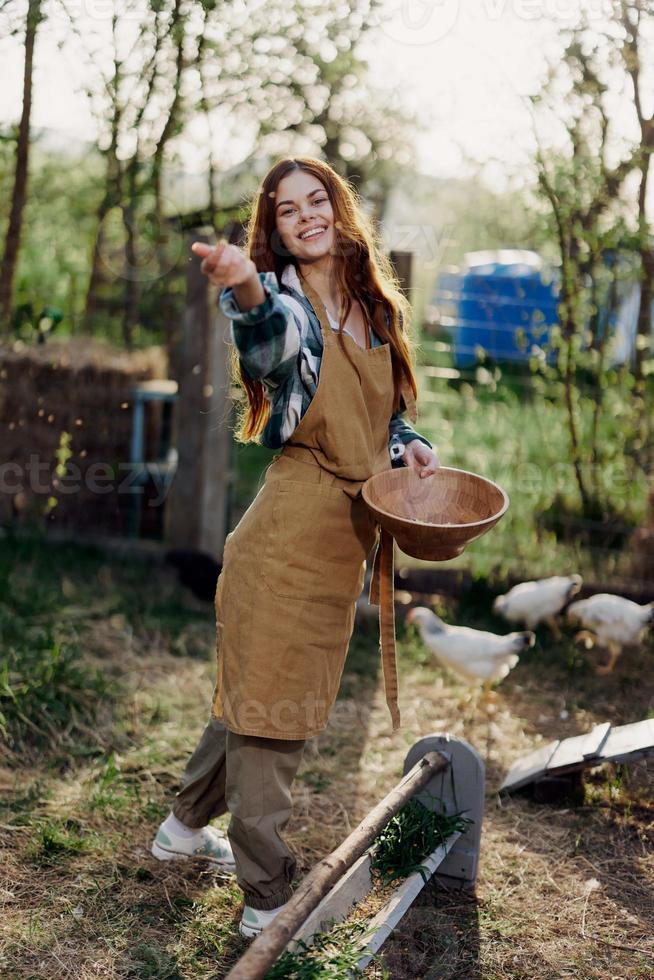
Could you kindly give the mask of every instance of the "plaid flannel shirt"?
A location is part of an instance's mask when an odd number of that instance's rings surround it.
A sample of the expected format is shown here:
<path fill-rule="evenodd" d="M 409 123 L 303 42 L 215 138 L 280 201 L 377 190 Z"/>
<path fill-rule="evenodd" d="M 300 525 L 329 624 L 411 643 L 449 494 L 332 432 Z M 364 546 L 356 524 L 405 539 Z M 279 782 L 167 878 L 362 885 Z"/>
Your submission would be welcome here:
<path fill-rule="evenodd" d="M 323 346 L 320 323 L 303 291 L 294 265 L 290 262 L 283 270 L 280 289 L 275 272 L 258 272 L 266 299 L 246 312 L 238 307 L 231 286 L 223 289 L 219 298 L 220 307 L 229 319 L 232 340 L 237 349 L 242 368 L 249 377 L 263 381 L 265 397 L 270 401 L 270 417 L 261 435 L 261 442 L 269 448 L 278 449 L 288 440 L 304 415 L 317 389 Z M 418 439 L 431 448 L 431 443 L 413 429 L 398 410 L 391 417 L 389 423 L 389 453 L 392 459 L 396 458 L 408 442 Z M 383 345 L 381 339 L 369 328 L 370 345 L 374 347 Z M 329 318 L 332 328 L 337 330 L 339 325 Z"/>

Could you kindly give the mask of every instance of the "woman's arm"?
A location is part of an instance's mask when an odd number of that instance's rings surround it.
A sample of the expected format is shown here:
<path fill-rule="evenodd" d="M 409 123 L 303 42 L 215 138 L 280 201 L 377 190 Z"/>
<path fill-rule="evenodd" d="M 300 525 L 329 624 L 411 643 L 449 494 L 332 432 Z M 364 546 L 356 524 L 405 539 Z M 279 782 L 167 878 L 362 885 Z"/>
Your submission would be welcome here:
<path fill-rule="evenodd" d="M 247 311 L 263 302 L 264 296 L 254 262 L 237 246 L 222 241 L 214 246 L 199 242 L 192 243 L 191 250 L 197 255 L 202 257 L 201 270 L 213 285 L 219 288 L 232 286 L 241 311 Z"/>
<path fill-rule="evenodd" d="M 399 411 L 392 414 L 389 426 L 389 450 L 392 460 L 398 459 L 400 465 L 410 466 L 417 470 L 423 477 L 433 474 L 439 465 L 438 457 L 431 444 L 425 437 L 416 432 Z"/>
<path fill-rule="evenodd" d="M 205 243 L 195 242 L 191 247 L 193 252 L 202 257 L 201 270 L 212 284 L 222 289 L 219 299 L 220 307 L 230 320 L 232 340 L 237 349 L 241 366 L 250 378 L 265 381 L 269 388 L 278 387 L 290 374 L 300 349 L 300 327 L 292 312 L 281 300 L 275 274 L 271 272 L 258 272 L 253 262 L 235 245 L 220 243 L 213 247 Z"/>
<path fill-rule="evenodd" d="M 402 416 L 402 412 L 398 411 L 391 416 L 389 427 L 389 445 L 392 443 L 396 444 L 399 443 L 405 445 L 416 439 L 422 441 L 427 447 L 432 448 L 431 442 L 423 436 L 416 432 L 413 428 Z"/>
<path fill-rule="evenodd" d="M 242 310 L 236 298 L 234 289 L 230 287 L 223 290 L 219 298 L 219 305 L 230 321 L 232 339 L 237 349 L 241 363 L 251 378 L 265 380 L 272 388 L 280 385 L 293 369 L 299 354 L 301 341 L 300 326 L 293 312 L 281 299 L 275 274 L 271 272 L 259 272 L 258 277 L 264 298 L 262 302 L 247 310 Z"/>

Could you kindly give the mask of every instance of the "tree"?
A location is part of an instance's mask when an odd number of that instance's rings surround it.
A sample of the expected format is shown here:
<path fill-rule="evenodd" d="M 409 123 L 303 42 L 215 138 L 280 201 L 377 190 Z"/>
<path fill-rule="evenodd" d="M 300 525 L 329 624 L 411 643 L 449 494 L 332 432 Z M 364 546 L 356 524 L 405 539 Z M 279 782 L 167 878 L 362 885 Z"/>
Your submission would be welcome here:
<path fill-rule="evenodd" d="M 639 397 L 644 397 L 643 369 L 651 334 L 651 315 L 654 284 L 654 243 L 651 224 L 647 212 L 648 181 L 652 154 L 654 150 L 654 109 L 647 115 L 645 109 L 645 98 L 648 94 L 643 83 L 643 48 L 651 47 L 654 24 L 654 7 L 650 0 L 614 0 L 613 17 L 622 30 L 618 43 L 624 69 L 631 80 L 633 89 L 633 103 L 640 133 L 640 141 L 636 163 L 639 173 L 638 208 L 638 248 L 641 265 L 640 273 L 641 293 L 638 321 L 635 364 Z M 649 37 L 645 36 L 645 25 L 649 14 Z"/>
<path fill-rule="evenodd" d="M 616 53 L 615 42 L 605 35 L 593 34 L 583 24 L 568 35 L 562 59 L 552 71 L 542 92 L 532 100 L 538 114 L 566 108 L 561 122 L 565 136 L 562 151 L 546 153 L 540 143 L 536 155 L 539 192 L 549 205 L 561 264 L 561 280 L 559 310 L 559 332 L 551 334 L 558 353 L 556 371 L 562 384 L 570 438 L 571 458 L 584 516 L 596 518 L 606 514 L 606 503 L 603 499 L 598 476 L 610 448 L 598 446 L 599 417 L 603 409 L 609 381 L 607 372 L 608 316 L 616 301 L 619 279 L 629 265 L 628 257 L 638 237 L 628 226 L 629 213 L 635 210 L 623 193 L 626 180 L 640 161 L 640 147 L 635 147 L 615 165 L 608 164 L 614 124 L 607 108 L 608 83 L 603 79 L 603 71 Z M 632 419 L 632 447 L 637 450 L 644 417 L 644 401 L 634 400 Z M 623 378 L 627 387 L 633 389 L 633 379 Z M 584 431 L 584 414 L 592 419 Z M 643 461 L 639 451 L 634 458 Z"/>
<path fill-rule="evenodd" d="M 29 0 L 25 23 L 23 88 L 22 109 L 17 135 L 13 190 L 11 196 L 9 219 L 0 274 L 0 330 L 8 329 L 11 311 L 14 279 L 19 252 L 24 210 L 27 194 L 30 141 L 30 123 L 32 100 L 34 51 L 38 29 L 45 16 L 42 11 L 42 0 Z"/>

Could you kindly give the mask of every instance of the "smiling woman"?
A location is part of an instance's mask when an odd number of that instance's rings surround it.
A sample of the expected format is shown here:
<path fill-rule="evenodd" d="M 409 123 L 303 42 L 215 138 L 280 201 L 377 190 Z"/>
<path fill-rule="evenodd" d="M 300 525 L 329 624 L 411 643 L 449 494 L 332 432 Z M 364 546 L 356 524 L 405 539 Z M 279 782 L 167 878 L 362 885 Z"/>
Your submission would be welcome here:
<path fill-rule="evenodd" d="M 430 445 L 402 416 L 405 410 L 415 419 L 415 382 L 406 330 L 408 306 L 351 187 L 326 164 L 312 157 L 279 161 L 266 176 L 254 203 L 245 252 L 233 245 L 192 245 L 212 283 L 224 287 L 219 303 L 231 322 L 235 377 L 248 395 L 238 437 L 282 449 L 266 472 L 264 485 L 227 541 L 216 593 L 217 671 L 209 724 L 185 771 L 184 785 L 159 833 L 184 841 L 183 833 L 207 835 L 209 819 L 229 810 L 233 816 L 228 831 L 239 883 L 247 900 L 240 928 L 245 935 L 255 935 L 291 897 L 295 860 L 279 835 L 290 815 L 290 787 L 300 762 L 305 740 L 325 729 L 337 693 L 352 632 L 357 599 L 363 587 L 366 559 L 378 536 L 378 526 L 360 493 L 365 480 L 389 468 L 395 454 L 425 478 L 433 474 L 439 464 Z M 386 693 L 394 728 L 400 727 L 394 650 L 381 639 Z M 224 845 L 213 843 L 217 861 L 225 863 Z M 389 567 L 384 557 L 375 567 Z M 196 845 L 210 846 L 203 836 Z"/>
<path fill-rule="evenodd" d="M 281 240 L 286 244 L 293 240 L 296 244 L 295 254 L 299 262 L 309 263 L 326 250 L 331 253 L 334 243 L 334 212 L 325 188 L 307 173 L 301 171 L 292 173 L 279 182 L 277 196 L 283 196 L 296 188 L 300 199 L 297 203 L 291 199 L 276 202 L 276 221 Z M 367 324 L 362 307 L 356 299 L 352 298 L 350 313 L 346 314 L 341 304 L 341 296 L 327 295 L 324 289 L 323 300 L 329 317 L 354 338 L 361 347 L 368 347 Z"/>

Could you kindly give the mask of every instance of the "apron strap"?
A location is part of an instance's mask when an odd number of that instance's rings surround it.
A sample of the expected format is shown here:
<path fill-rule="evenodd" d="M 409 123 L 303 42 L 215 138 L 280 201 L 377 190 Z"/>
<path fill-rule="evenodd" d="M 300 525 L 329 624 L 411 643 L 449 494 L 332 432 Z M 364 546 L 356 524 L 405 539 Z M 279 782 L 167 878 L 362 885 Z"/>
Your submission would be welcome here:
<path fill-rule="evenodd" d="M 328 347 L 335 345 L 336 341 L 333 330 L 330 325 L 326 309 L 322 300 L 313 287 L 306 281 L 302 279 L 302 288 L 307 299 L 309 300 L 320 323 L 324 346 Z"/>
<path fill-rule="evenodd" d="M 399 730 L 401 724 L 398 700 L 398 686 L 395 639 L 394 582 L 394 537 L 381 526 L 374 558 L 372 575 L 369 591 L 369 604 L 379 604 L 380 647 L 386 700 L 391 715 L 393 731 Z"/>
<path fill-rule="evenodd" d="M 417 410 L 416 401 L 410 386 L 404 378 L 401 384 L 401 391 L 405 406 L 409 417 L 412 422 L 417 422 Z"/>

